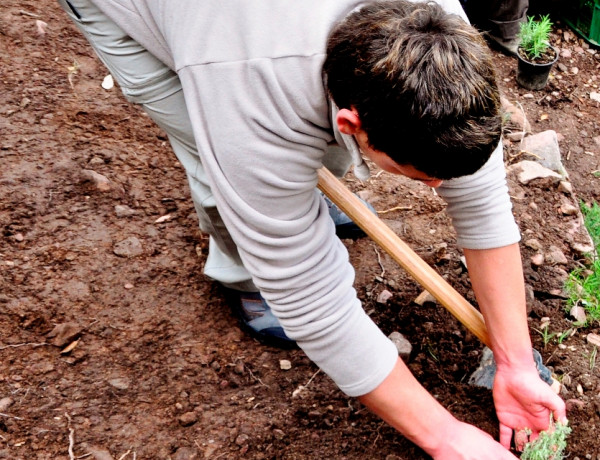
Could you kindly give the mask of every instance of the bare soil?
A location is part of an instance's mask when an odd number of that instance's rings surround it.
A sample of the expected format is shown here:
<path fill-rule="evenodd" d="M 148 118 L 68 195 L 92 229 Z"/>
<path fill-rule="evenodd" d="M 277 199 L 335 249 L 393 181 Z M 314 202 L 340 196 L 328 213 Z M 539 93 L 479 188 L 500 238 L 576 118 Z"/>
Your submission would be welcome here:
<path fill-rule="evenodd" d="M 166 137 L 139 109 L 127 103 L 116 88 L 106 91 L 99 86 L 107 73 L 55 2 L 4 0 L 0 9 L 0 160 L 0 458 L 15 459 L 313 459 L 425 459 L 425 454 L 339 390 L 300 350 L 284 351 L 261 345 L 241 332 L 214 283 L 201 274 L 208 241 L 199 230 L 184 174 L 171 152 Z M 555 129 L 574 192 L 573 196 L 542 180 L 523 186 L 510 178 L 515 213 L 525 240 L 536 238 L 546 251 L 555 245 L 568 259 L 536 266 L 530 262 L 536 251 L 522 243 L 524 269 L 528 286 L 532 339 L 548 365 L 562 382 L 573 432 L 569 439 L 568 458 L 600 459 L 600 375 L 585 335 L 599 332 L 598 324 L 578 330 L 566 312 L 562 285 L 567 272 L 583 262 L 570 243 L 579 238 L 578 217 L 559 212 L 564 203 L 600 201 L 600 180 L 592 172 L 600 170 L 599 103 L 589 97 L 598 90 L 600 59 L 558 24 L 552 43 L 571 54 L 560 59 L 565 71 L 556 68 L 548 88 L 529 94 L 515 85 L 516 60 L 497 54 L 501 91 L 529 117 L 533 132 Z M 478 364 L 483 345 L 439 305 L 431 302 L 420 307 L 412 303 L 422 289 L 368 238 L 345 242 L 357 272 L 356 287 L 365 308 L 385 333 L 400 331 L 414 344 L 408 365 L 425 387 L 458 417 L 497 436 L 497 425 L 490 391 L 466 384 Z M 367 184 L 348 177 L 349 188 L 366 193 L 383 219 L 461 293 L 475 303 L 443 202 L 423 185 L 378 172 Z M 549 318 L 548 332 L 576 331 L 559 345 L 555 338 L 545 344 L 538 330 L 543 317 Z M 114 254 L 120 243 L 133 236 L 141 242 L 141 250 L 128 258 Z M 505 145 L 508 165 L 526 157 L 516 140 Z M 107 190 L 90 180 L 89 169 L 108 178 Z M 127 205 L 135 212 L 128 216 L 118 215 L 114 207 Z M 393 295 L 384 305 L 376 300 L 385 288 Z M 293 363 L 290 371 L 279 368 L 282 358 Z M 43 35 L 38 32 L 37 19 L 48 23 Z M 507 135 L 517 130 L 509 121 Z"/>

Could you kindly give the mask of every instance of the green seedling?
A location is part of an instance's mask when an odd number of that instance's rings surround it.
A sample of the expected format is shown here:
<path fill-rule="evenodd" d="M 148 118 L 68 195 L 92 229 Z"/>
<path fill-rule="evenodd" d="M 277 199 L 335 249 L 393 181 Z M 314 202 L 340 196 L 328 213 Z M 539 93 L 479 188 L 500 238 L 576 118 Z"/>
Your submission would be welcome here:
<path fill-rule="evenodd" d="M 552 24 L 548 15 L 541 16 L 539 21 L 535 21 L 533 16 L 528 17 L 527 21 L 521 24 L 520 31 L 518 35 L 520 42 L 520 47 L 524 52 L 529 60 L 533 61 L 539 58 L 542 54 L 546 52 L 549 46 L 549 38 L 552 27 Z"/>
<path fill-rule="evenodd" d="M 571 428 L 566 424 L 560 422 L 554 423 L 551 415 L 550 422 L 551 426 L 549 430 L 541 432 L 538 438 L 534 441 L 527 443 L 521 455 L 521 460 L 562 460 L 564 457 L 564 451 L 567 445 L 566 440 L 567 436 L 571 433 Z"/>
<path fill-rule="evenodd" d="M 597 355 L 597 348 L 595 345 L 590 353 L 585 355 L 588 358 L 589 366 L 590 371 L 593 371 L 595 367 Z"/>
<path fill-rule="evenodd" d="M 588 325 L 594 322 L 600 322 L 600 259 L 596 257 L 600 249 L 600 207 L 595 201 L 591 206 L 587 206 L 582 202 L 581 207 L 585 225 L 591 237 L 597 253 L 588 255 L 588 260 L 592 260 L 589 266 L 577 268 L 570 273 L 568 278 L 565 283 L 565 290 L 568 296 L 567 307 L 569 309 L 575 305 L 579 305 L 585 309 L 588 317 Z"/>
<path fill-rule="evenodd" d="M 542 330 L 536 329 L 534 328 L 535 331 L 539 333 L 542 337 L 543 343 L 545 348 L 550 341 L 551 341 L 553 337 L 557 335 L 557 333 L 556 332 L 550 333 L 549 330 L 549 326 L 546 324 L 544 328 Z"/>
<path fill-rule="evenodd" d="M 560 344 L 573 333 L 573 329 L 571 328 L 565 331 L 564 331 L 557 336 L 557 343 Z"/>

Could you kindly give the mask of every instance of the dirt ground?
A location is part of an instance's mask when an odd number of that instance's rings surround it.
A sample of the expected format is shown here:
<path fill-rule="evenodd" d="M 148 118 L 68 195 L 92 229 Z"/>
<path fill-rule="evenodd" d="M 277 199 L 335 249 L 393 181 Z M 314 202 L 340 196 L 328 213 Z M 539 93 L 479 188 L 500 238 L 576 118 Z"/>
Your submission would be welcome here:
<path fill-rule="evenodd" d="M 208 241 L 199 230 L 183 172 L 170 151 L 166 138 L 139 109 L 127 103 L 116 88 L 106 91 L 99 86 L 107 73 L 55 2 L 4 0 L 0 9 L 0 340 L 0 458 L 15 459 L 313 459 L 424 459 L 428 456 L 344 394 L 298 350 L 284 351 L 260 345 L 241 332 L 214 284 L 201 274 Z M 577 216 L 565 215 L 559 209 L 565 203 L 600 201 L 600 179 L 592 173 L 600 169 L 600 104 L 590 98 L 590 92 L 598 92 L 600 57 L 558 24 L 552 41 L 564 51 L 547 89 L 529 94 L 515 84 L 515 60 L 497 54 L 498 75 L 504 95 L 526 113 L 535 134 L 552 128 L 558 132 L 562 154 L 574 191 L 573 196 L 542 180 L 525 185 L 510 181 L 515 213 L 524 236 L 522 247 L 534 344 L 563 386 L 573 432 L 569 439 L 568 458 L 600 459 L 600 375 L 594 348 L 586 342 L 586 334 L 599 331 L 598 323 L 578 330 L 564 308 L 562 285 L 567 272 L 583 261 L 571 244 L 580 237 Z M 483 345 L 437 303 L 413 304 L 421 288 L 368 238 L 345 242 L 357 272 L 356 287 L 366 310 L 386 333 L 401 331 L 414 346 L 408 364 L 423 385 L 458 417 L 498 436 L 490 391 L 466 384 L 479 361 Z M 443 202 L 423 185 L 377 172 L 367 184 L 348 177 L 349 188 L 366 193 L 382 218 L 459 291 L 475 303 Z M 536 238 L 547 252 L 554 245 L 567 259 L 532 265 L 535 250 L 524 242 Z M 539 331 L 542 318 L 548 318 L 548 332 L 575 331 L 560 344 L 555 338 L 545 343 Z M 507 165 L 524 158 L 517 140 L 506 144 Z M 94 183 L 90 170 L 107 177 L 108 184 Z M 393 294 L 386 304 L 376 302 L 383 289 Z M 47 22 L 44 35 L 38 32 L 37 19 Z M 291 370 L 279 368 L 283 359 L 291 361 Z M 517 129 L 508 122 L 507 136 Z"/>

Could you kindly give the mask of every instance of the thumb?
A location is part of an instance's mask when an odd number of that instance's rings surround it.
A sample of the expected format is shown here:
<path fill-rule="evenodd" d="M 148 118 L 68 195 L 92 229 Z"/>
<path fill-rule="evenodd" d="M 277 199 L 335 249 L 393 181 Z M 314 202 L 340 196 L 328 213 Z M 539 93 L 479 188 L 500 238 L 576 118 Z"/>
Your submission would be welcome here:
<path fill-rule="evenodd" d="M 499 441 L 501 445 L 507 449 L 510 449 L 513 431 L 510 427 L 501 423 L 500 422 L 499 429 Z"/>

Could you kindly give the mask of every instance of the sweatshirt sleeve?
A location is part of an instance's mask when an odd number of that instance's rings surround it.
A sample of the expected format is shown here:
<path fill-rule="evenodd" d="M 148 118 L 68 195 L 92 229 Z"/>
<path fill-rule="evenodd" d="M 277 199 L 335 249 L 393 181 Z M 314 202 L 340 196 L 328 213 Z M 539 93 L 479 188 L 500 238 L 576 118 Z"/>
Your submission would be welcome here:
<path fill-rule="evenodd" d="M 456 229 L 459 246 L 470 249 L 488 249 L 506 246 L 520 241 L 520 233 L 512 212 L 512 206 L 509 195 L 503 159 L 503 147 L 501 141 L 488 161 L 482 168 L 472 175 L 446 181 L 437 189 L 438 194 L 448 203 L 448 212 Z"/>

